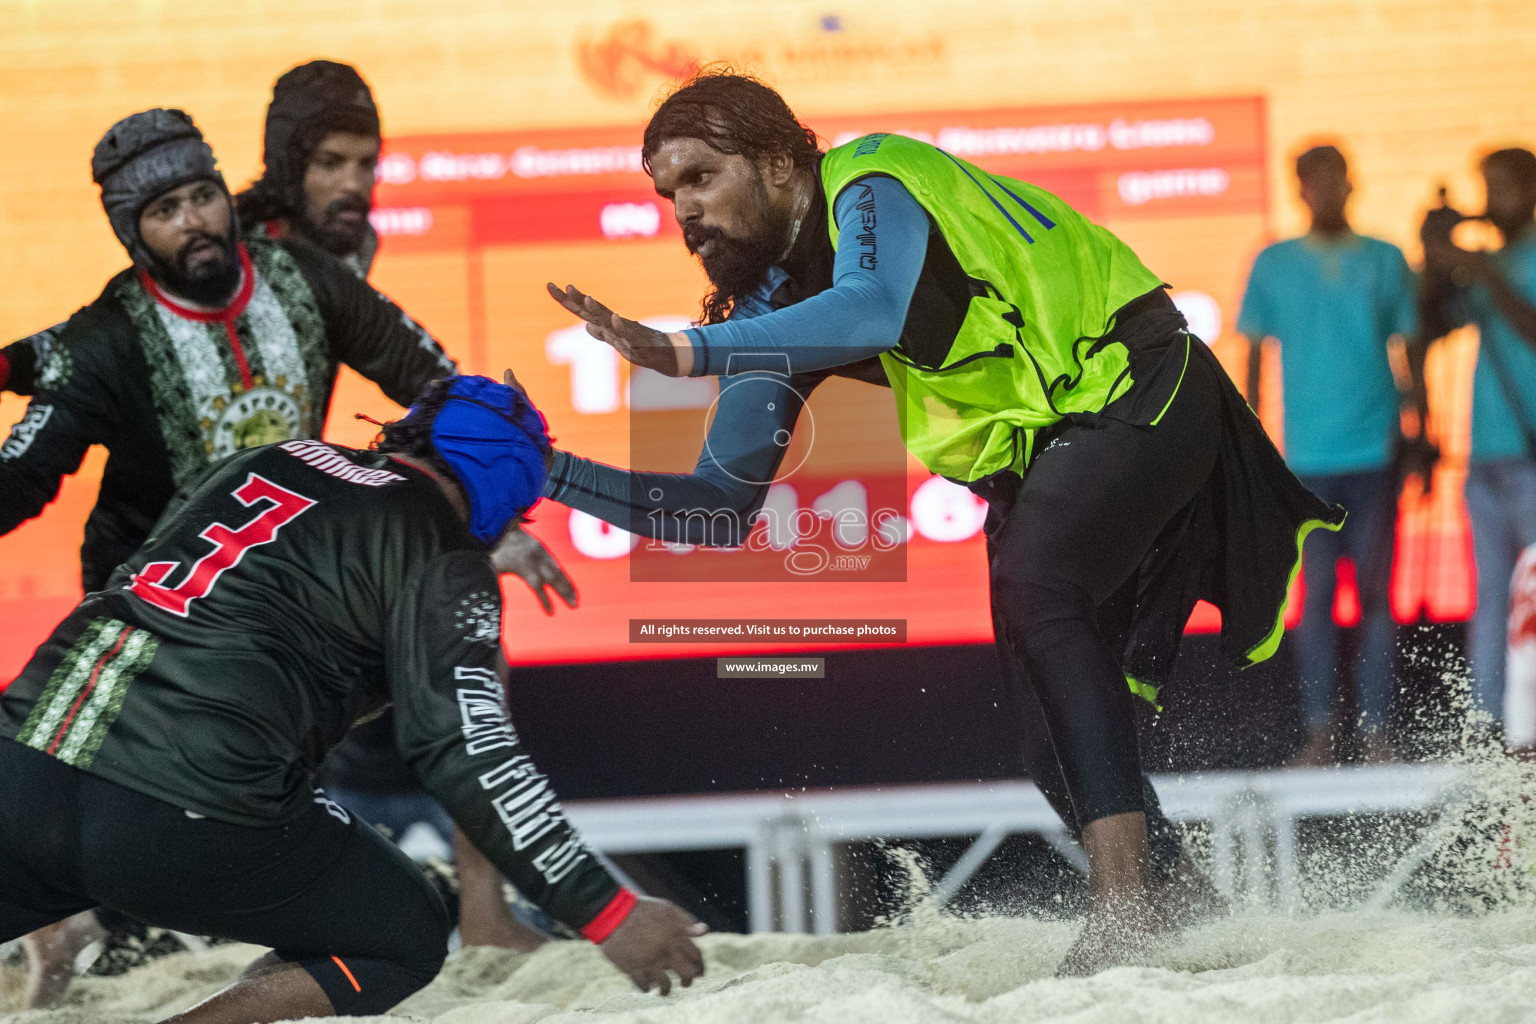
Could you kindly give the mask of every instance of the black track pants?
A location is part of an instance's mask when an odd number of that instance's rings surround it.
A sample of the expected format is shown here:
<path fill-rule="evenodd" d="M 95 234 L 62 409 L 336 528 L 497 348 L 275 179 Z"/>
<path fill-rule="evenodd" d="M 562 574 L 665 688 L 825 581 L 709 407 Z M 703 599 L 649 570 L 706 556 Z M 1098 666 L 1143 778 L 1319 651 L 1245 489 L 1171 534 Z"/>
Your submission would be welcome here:
<path fill-rule="evenodd" d="M 1023 763 L 1031 779 L 1062 820 L 1070 836 L 1080 843 L 1081 829 L 1049 733 L 1041 704 L 1032 686 L 1021 675 L 1019 661 L 1006 640 L 1006 629 L 998 617 L 994 603 L 993 618 L 996 648 L 1004 681 L 1001 705 L 1017 722 Z M 1158 797 L 1150 779 L 1142 774 L 1142 791 L 1151 851 L 1152 868 L 1159 877 L 1167 877 L 1175 868 L 1183 851 L 1182 838 L 1175 825 L 1163 814 Z M 1099 627 L 1114 650 L 1121 648 L 1129 616 L 1119 619 L 1108 613 L 1124 607 L 1116 596 L 1109 606 L 1100 610 Z M 1122 594 L 1135 589 L 1122 588 Z"/>
<path fill-rule="evenodd" d="M 1210 360 L 1192 359 L 1178 392 L 1157 426 L 1133 427 L 1108 418 L 1057 430 L 1033 461 L 1021 486 L 990 487 L 987 529 L 993 609 L 998 641 L 1014 661 L 1015 679 L 1028 688 L 1015 697 L 1029 759 L 1042 789 L 1060 811 L 1063 790 L 1077 829 L 1105 816 L 1148 810 L 1135 726 L 1133 700 L 1119 661 L 1128 617 L 1125 592 L 1162 528 L 1199 492 L 1215 466 L 1221 429 L 1219 381 Z M 1041 744 L 1027 737 L 1042 721 L 1058 772 L 1041 771 Z"/>
<path fill-rule="evenodd" d="M 182 809 L 81 771 L 20 743 L 0 740 L 0 942 L 101 904 L 157 926 L 194 934 L 226 937 L 273 948 L 282 958 L 305 968 L 327 993 L 338 1015 L 380 1015 L 434 978 L 446 956 L 449 922 L 442 901 L 421 872 L 391 842 L 320 795 L 307 813 L 291 823 L 256 829 L 191 816 Z"/>

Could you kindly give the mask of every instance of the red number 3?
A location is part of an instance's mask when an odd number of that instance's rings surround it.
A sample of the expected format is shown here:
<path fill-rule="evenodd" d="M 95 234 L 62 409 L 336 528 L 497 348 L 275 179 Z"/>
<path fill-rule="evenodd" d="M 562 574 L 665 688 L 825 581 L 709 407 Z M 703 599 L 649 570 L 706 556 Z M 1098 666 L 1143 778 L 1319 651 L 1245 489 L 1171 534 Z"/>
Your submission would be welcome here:
<path fill-rule="evenodd" d="M 151 563 L 132 577 L 127 589 L 150 604 L 182 617 L 187 617 L 191 602 L 208 594 L 222 573 L 238 564 L 248 549 L 272 542 L 282 527 L 318 502 L 282 487 L 253 472 L 244 483 L 231 494 L 247 508 L 264 499 L 273 503 L 241 527 L 233 529 L 220 523 L 211 524 L 198 535 L 216 546 L 194 563 L 180 584 L 170 588 L 161 584 L 182 563 L 165 561 Z"/>

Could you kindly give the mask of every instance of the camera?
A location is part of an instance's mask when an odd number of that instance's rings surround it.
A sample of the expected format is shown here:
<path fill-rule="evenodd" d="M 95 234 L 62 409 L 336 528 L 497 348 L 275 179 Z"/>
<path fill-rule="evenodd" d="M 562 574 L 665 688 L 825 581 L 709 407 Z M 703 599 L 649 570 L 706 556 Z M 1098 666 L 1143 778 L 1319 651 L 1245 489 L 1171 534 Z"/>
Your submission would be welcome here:
<path fill-rule="evenodd" d="M 1440 206 L 1427 211 L 1420 229 L 1420 238 L 1427 252 L 1434 246 L 1446 246 L 1452 244 L 1452 234 L 1457 225 L 1469 218 L 1448 204 L 1446 188 L 1442 186 L 1439 190 Z"/>

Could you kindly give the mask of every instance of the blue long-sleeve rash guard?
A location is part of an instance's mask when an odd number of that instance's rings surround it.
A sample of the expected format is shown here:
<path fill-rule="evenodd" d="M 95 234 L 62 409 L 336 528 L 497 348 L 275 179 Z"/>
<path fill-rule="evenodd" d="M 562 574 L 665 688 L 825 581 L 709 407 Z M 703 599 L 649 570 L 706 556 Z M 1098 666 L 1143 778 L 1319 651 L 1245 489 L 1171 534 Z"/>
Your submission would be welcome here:
<path fill-rule="evenodd" d="M 726 322 L 687 330 L 694 352 L 693 376 L 719 375 L 732 371 L 731 356 L 787 355 L 793 373 L 841 366 L 888 350 L 897 344 L 924 260 L 930 223 L 926 212 L 901 184 L 890 177 L 874 176 L 855 180 L 838 195 L 833 210 L 839 232 L 831 288 L 795 305 L 761 316 L 746 318 L 731 317 Z"/>
<path fill-rule="evenodd" d="M 785 275 L 776 269 L 758 292 L 737 304 L 727 322 L 690 330 L 698 366 L 713 374 L 726 372 L 734 352 L 761 365 L 764 354 L 787 354 L 792 376 L 761 370 L 722 377 L 719 400 L 693 474 L 634 472 L 558 452 L 543 494 L 549 498 L 637 534 L 683 543 L 728 547 L 742 543 L 766 497 L 799 414 L 811 391 L 836 368 L 885 351 L 897 344 L 925 257 L 930 224 L 926 212 L 895 179 L 877 176 L 854 181 L 838 197 L 833 211 L 840 231 L 832 287 L 797 304 L 773 311 L 766 300 Z"/>

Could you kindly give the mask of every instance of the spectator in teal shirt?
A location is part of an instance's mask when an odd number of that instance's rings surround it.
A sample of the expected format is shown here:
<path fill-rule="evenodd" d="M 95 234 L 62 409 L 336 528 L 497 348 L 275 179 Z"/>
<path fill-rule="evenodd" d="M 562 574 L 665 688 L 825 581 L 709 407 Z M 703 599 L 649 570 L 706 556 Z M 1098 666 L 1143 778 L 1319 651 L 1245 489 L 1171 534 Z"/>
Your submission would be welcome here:
<path fill-rule="evenodd" d="M 1501 233 L 1504 247 L 1491 253 L 1462 250 L 1450 242 L 1450 228 L 1460 216 L 1447 208 L 1432 212 L 1425 225 L 1424 317 L 1427 336 L 1437 336 L 1469 322 L 1479 327 L 1480 345 L 1473 386 L 1471 457 L 1465 489 L 1476 564 L 1477 603 L 1468 637 L 1475 707 L 1502 718 L 1511 576 L 1522 549 L 1536 543 L 1536 225 L 1536 155 L 1526 149 L 1503 149 L 1488 155 L 1481 164 L 1487 193 L 1487 218 Z"/>
<path fill-rule="evenodd" d="M 1307 149 L 1295 162 L 1301 197 L 1313 215 L 1308 234 L 1268 246 L 1255 260 L 1240 311 L 1237 330 L 1249 338 L 1255 368 L 1263 339 L 1276 338 L 1280 344 L 1284 402 L 1284 447 L 1287 462 L 1309 489 L 1326 501 L 1342 504 L 1350 514 L 1340 533 L 1315 533 L 1304 552 L 1305 607 L 1296 635 L 1296 659 L 1307 740 L 1294 763 L 1319 765 L 1333 759 L 1332 713 L 1337 659 L 1337 631 L 1332 617 L 1337 561 L 1347 555 L 1355 565 L 1363 628 L 1357 674 L 1361 728 L 1367 760 L 1391 760 L 1386 731 L 1392 699 L 1393 622 L 1389 603 L 1397 486 L 1391 460 L 1399 433 L 1401 399 L 1388 358 L 1389 340 L 1415 333 L 1415 281 L 1400 249 L 1388 242 L 1354 233 L 1344 213 L 1352 189 L 1344 156 L 1333 145 Z M 1256 374 L 1250 374 L 1250 402 L 1256 404 Z"/>

